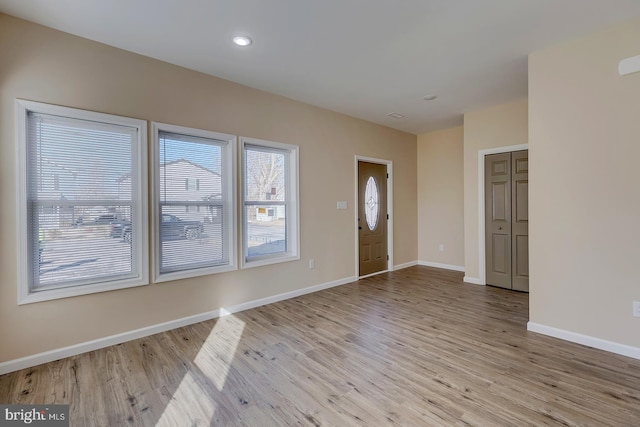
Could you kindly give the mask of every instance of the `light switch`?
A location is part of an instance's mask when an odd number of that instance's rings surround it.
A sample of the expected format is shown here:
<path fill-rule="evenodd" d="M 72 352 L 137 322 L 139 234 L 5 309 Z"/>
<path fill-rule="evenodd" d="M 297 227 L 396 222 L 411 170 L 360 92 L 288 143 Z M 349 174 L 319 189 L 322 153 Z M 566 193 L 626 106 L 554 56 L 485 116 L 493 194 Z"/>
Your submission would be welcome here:
<path fill-rule="evenodd" d="M 342 210 L 348 209 L 347 208 L 347 201 L 338 201 L 337 204 L 337 209 Z"/>

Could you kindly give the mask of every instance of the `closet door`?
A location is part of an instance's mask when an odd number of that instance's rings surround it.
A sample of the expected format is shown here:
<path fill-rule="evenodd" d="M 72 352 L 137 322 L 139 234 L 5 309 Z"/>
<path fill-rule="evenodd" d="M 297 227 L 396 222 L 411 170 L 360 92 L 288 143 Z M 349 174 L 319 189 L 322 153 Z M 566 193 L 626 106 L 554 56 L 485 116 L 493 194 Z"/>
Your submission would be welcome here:
<path fill-rule="evenodd" d="M 512 213 L 512 289 L 520 291 L 529 291 L 529 265 L 528 242 L 528 150 L 511 153 L 512 162 L 511 163 Z"/>
<path fill-rule="evenodd" d="M 491 155 L 485 156 L 485 243 L 486 265 L 486 284 L 521 291 L 529 291 L 528 228 L 528 150 Z"/>
<path fill-rule="evenodd" d="M 485 156 L 485 235 L 486 273 L 486 284 L 512 289 L 511 278 L 512 269 L 511 250 L 512 241 L 511 230 L 512 213 L 511 209 L 511 152 Z"/>

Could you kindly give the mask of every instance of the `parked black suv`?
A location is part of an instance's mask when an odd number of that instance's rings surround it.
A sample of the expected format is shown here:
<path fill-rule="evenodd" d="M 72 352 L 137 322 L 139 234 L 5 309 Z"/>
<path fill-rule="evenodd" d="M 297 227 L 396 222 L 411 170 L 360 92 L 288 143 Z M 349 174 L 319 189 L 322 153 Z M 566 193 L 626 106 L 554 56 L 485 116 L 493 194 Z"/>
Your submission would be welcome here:
<path fill-rule="evenodd" d="M 184 220 L 176 216 L 168 214 L 162 214 L 161 235 L 162 240 L 169 240 L 182 239 L 195 240 L 201 237 L 204 231 L 203 223 L 199 221 Z M 127 242 L 131 242 L 131 235 L 132 231 L 130 222 L 112 223 L 111 237 L 116 238 L 121 238 Z"/>

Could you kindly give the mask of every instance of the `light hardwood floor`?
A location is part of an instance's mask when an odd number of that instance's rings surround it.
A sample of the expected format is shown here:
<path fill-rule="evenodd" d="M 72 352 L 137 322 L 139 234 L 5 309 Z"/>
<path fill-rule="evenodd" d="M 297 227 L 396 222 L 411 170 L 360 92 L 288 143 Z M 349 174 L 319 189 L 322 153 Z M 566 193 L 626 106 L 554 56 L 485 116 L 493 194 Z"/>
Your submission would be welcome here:
<path fill-rule="evenodd" d="M 640 361 L 527 332 L 528 295 L 489 287 L 462 284 L 462 274 L 424 267 L 414 267 L 361 280 L 361 281 L 16 372 L 0 377 L 0 403 L 70 403 L 71 426 L 98 426 L 155 425 L 172 426 L 217 425 L 275 426 L 296 425 L 437 426 L 460 425 L 491 426 L 557 425 L 608 426 L 640 426 Z"/>

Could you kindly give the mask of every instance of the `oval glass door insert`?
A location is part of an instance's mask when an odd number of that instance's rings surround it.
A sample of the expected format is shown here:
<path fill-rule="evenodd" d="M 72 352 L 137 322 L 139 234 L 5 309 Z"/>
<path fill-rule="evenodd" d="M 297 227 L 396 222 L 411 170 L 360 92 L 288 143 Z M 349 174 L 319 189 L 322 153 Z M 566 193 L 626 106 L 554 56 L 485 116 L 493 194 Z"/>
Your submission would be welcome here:
<path fill-rule="evenodd" d="M 365 215 L 368 227 L 372 231 L 375 229 L 378 223 L 379 215 L 379 193 L 377 183 L 373 177 L 369 177 L 365 189 Z"/>

